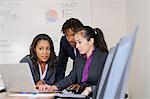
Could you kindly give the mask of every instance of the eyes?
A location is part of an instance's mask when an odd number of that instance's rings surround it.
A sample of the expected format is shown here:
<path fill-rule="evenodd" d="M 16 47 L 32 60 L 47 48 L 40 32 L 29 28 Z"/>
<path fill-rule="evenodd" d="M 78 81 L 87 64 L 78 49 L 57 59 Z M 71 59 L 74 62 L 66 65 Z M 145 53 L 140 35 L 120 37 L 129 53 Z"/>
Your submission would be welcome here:
<path fill-rule="evenodd" d="M 77 43 L 81 44 L 82 42 L 81 41 L 77 41 Z"/>
<path fill-rule="evenodd" d="M 43 48 L 45 47 L 38 47 L 39 51 L 40 49 L 41 51 L 47 49 L 45 50 L 50 50 L 50 48 L 49 47 Z"/>
<path fill-rule="evenodd" d="M 68 34 L 70 35 L 66 34 L 66 37 L 74 37 L 75 34 Z"/>
<path fill-rule="evenodd" d="M 77 40 L 76 42 L 77 44 L 81 44 L 82 42 L 82 40 Z"/>

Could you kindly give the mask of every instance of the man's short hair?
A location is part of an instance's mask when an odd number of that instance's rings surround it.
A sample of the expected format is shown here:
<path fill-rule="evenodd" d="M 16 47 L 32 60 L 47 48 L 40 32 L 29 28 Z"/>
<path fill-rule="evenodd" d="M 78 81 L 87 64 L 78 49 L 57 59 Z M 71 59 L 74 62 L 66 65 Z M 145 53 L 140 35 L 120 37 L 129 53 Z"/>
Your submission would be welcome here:
<path fill-rule="evenodd" d="M 84 26 L 83 25 L 81 21 L 75 18 L 71 18 L 67 20 L 66 20 L 62 27 L 62 30 L 61 30 L 63 33 L 64 35 L 66 31 L 67 32 L 70 28 L 73 32 L 77 31 L 75 30 Z"/>

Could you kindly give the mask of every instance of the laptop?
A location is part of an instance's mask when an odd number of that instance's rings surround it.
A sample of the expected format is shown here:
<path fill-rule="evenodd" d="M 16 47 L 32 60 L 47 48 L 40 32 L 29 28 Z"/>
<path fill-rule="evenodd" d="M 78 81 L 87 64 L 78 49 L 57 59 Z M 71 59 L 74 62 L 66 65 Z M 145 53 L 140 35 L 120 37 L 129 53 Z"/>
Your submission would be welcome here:
<path fill-rule="evenodd" d="M 31 73 L 29 65 L 26 63 L 20 63 L 16 64 L 0 64 L 0 74 L 2 79 L 4 83 L 4 87 L 8 93 L 9 92 L 14 93 L 10 95 L 13 95 L 11 96 L 17 95 L 18 97 L 18 93 L 21 95 L 27 95 L 39 93 L 37 95 L 47 94 L 50 95 L 50 94 L 55 96 L 56 97 L 64 97 L 62 98 L 66 97 L 64 98 L 72 97 L 81 98 L 85 98 L 86 96 L 79 94 L 62 94 L 62 91 L 49 91 L 43 92 L 43 91 L 41 92 L 40 90 L 40 92 L 36 90 L 35 84 Z M 58 94 L 59 93 L 61 94 Z"/>
<path fill-rule="evenodd" d="M 37 93 L 38 92 L 35 87 L 35 84 L 33 80 L 29 65 L 26 63 L 19 63 L 17 64 L 0 64 L 0 74 L 2 79 L 4 83 L 4 89 L 5 87 L 6 91 L 11 92 L 33 92 Z"/>

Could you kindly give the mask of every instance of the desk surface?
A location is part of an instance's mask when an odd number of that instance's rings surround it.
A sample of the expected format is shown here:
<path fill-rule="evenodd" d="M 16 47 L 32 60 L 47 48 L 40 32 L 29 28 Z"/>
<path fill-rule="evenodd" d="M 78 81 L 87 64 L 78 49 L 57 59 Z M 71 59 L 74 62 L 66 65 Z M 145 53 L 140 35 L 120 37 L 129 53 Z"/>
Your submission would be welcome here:
<path fill-rule="evenodd" d="M 41 93 L 43 94 L 21 94 L 17 93 L 3 92 L 4 93 L 0 93 L 0 99 L 55 99 L 56 96 L 60 98 L 58 99 L 66 99 L 66 97 L 70 97 L 80 99 L 85 99 L 86 97 L 86 96 L 79 94 L 63 94 L 57 93 L 51 94 L 45 93 L 47 94 Z"/>
<path fill-rule="evenodd" d="M 19 94 L 15 93 L 3 92 L 4 93 L 0 93 L 0 99 L 55 99 L 53 98 L 57 95 L 55 94 Z"/>

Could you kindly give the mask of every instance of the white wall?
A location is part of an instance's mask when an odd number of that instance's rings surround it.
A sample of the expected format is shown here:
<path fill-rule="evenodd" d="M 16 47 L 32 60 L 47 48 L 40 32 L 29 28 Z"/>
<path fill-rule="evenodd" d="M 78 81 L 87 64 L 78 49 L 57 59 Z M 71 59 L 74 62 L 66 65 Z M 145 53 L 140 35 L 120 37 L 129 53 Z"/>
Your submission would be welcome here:
<path fill-rule="evenodd" d="M 121 36 L 126 34 L 126 21 L 127 23 L 126 16 L 126 0 L 92 0 L 92 23 L 93 27 L 99 27 L 104 33 L 105 38 L 109 48 L 113 46 L 119 41 L 119 40 Z"/>
<path fill-rule="evenodd" d="M 149 80 L 150 74 L 150 69 L 149 64 L 150 66 L 150 60 L 149 62 L 150 58 L 150 38 L 149 40 L 150 34 L 150 27 L 149 29 L 150 23 L 150 1 L 148 0 L 148 12 L 147 10 L 148 16 L 147 14 L 148 19 L 147 22 L 148 20 L 147 30 L 148 28 L 147 36 L 148 34 L 147 38 L 148 36 L 147 40 L 148 38 L 147 49 L 147 65 L 145 66 L 149 67 L 147 69 L 147 75 L 148 83 L 147 81 L 148 84 L 148 88 L 147 86 L 148 90 L 148 93 L 147 93 L 150 99 L 150 78 Z"/>
<path fill-rule="evenodd" d="M 150 62 L 150 39 L 149 41 L 150 34 L 147 32 L 150 32 L 149 25 L 150 27 L 150 1 L 148 0 L 92 0 L 92 24 L 94 27 L 98 27 L 102 29 L 104 33 L 107 43 L 109 48 L 114 45 L 119 41 L 120 37 L 121 37 L 127 33 L 132 32 L 135 26 L 135 25 L 139 25 L 139 27 L 140 27 L 138 32 L 137 39 L 132 59 L 131 68 L 129 77 L 128 88 L 129 99 L 150 99 L 150 78 L 149 80 L 150 74 L 150 66 L 149 68 Z"/>
<path fill-rule="evenodd" d="M 148 31 L 149 31 L 148 27 L 149 21 L 148 23 L 150 11 L 148 8 L 150 5 L 150 3 L 148 3 L 148 0 L 128 0 L 127 3 L 127 25 L 128 31 L 132 31 L 130 30 L 137 24 L 139 25 L 139 29 L 137 37 L 137 39 L 134 52 L 133 57 L 132 65 L 129 78 L 129 93 L 130 99 L 149 99 L 150 97 L 149 93 L 150 91 L 150 83 L 149 74 L 150 76 L 149 57 L 150 53 L 149 46 L 150 48 L 149 41 L 149 35 Z"/>

